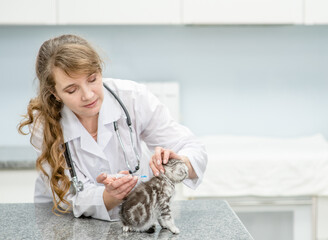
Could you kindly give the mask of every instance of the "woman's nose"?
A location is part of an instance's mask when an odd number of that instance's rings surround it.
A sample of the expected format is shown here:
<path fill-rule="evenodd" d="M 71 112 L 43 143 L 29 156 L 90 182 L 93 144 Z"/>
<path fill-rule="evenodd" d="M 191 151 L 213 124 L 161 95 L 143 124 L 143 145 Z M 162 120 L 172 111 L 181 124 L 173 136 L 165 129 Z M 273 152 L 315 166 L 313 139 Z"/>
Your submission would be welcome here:
<path fill-rule="evenodd" d="M 85 88 L 82 88 L 82 101 L 86 101 L 93 98 L 94 93 L 91 88 L 87 87 L 83 87 Z"/>

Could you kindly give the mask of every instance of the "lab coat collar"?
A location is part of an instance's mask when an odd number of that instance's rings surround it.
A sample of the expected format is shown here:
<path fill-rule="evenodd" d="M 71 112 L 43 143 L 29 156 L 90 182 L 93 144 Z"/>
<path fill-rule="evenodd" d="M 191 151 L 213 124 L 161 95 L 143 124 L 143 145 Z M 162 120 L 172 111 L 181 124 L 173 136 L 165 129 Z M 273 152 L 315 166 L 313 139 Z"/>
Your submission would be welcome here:
<path fill-rule="evenodd" d="M 61 124 L 63 131 L 64 141 L 67 142 L 75 139 L 80 137 L 81 149 L 98 156 L 106 160 L 106 158 L 103 152 L 104 149 L 107 145 L 113 134 L 113 122 L 116 121 L 122 117 L 122 111 L 119 104 L 111 94 L 104 88 L 104 97 L 102 105 L 99 113 L 98 124 L 98 143 L 94 141 L 92 137 L 83 126 L 74 113 L 65 105 L 64 106 L 61 112 L 62 114 Z"/>
<path fill-rule="evenodd" d="M 62 118 L 61 119 L 61 124 L 63 131 L 64 141 L 65 143 L 70 141 L 81 136 L 81 134 L 82 128 L 81 130 L 82 125 L 74 113 L 65 105 L 61 111 Z"/>

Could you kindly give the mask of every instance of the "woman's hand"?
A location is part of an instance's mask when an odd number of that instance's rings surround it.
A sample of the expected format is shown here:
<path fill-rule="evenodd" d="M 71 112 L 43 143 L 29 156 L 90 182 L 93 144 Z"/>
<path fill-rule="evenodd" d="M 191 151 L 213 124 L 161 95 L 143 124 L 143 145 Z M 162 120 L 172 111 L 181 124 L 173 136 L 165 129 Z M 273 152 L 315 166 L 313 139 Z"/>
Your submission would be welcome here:
<path fill-rule="evenodd" d="M 105 188 L 103 196 L 104 202 L 106 206 L 107 210 L 109 210 L 121 203 L 125 196 L 126 197 L 136 184 L 138 180 L 138 176 L 132 177 L 134 176 L 130 175 L 128 171 L 122 171 L 119 173 L 123 174 L 127 174 L 127 176 L 121 178 L 111 177 L 107 176 L 107 174 L 100 174 L 96 179 L 98 183 L 101 183 L 105 185 Z"/>
<path fill-rule="evenodd" d="M 165 164 L 172 158 L 184 161 L 188 168 L 189 176 L 189 178 L 196 178 L 197 176 L 188 158 L 189 157 L 179 155 L 169 149 L 165 149 L 161 147 L 155 147 L 155 152 L 151 159 L 149 164 L 151 169 L 152 169 L 154 175 L 157 176 L 159 175 L 159 172 L 164 173 L 164 169 L 163 164 Z"/>

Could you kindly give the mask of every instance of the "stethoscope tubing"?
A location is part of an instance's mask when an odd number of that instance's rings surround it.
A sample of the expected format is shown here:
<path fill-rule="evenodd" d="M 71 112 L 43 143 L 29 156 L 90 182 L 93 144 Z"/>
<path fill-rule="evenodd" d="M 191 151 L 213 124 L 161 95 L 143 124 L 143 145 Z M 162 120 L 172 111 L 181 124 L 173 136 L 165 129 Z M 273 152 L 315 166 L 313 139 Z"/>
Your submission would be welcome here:
<path fill-rule="evenodd" d="M 133 140 L 132 133 L 133 133 L 131 125 L 132 125 L 131 119 L 128 111 L 125 106 L 121 100 L 109 87 L 104 84 L 103 85 L 114 97 L 120 105 L 124 112 L 126 116 L 126 122 L 129 128 L 130 139 L 132 147 L 138 163 L 134 171 L 132 171 L 126 156 L 126 150 L 122 141 L 119 131 L 118 126 L 116 120 L 114 123 L 114 129 L 123 151 L 124 158 L 127 165 L 129 169 L 130 174 L 134 173 L 139 170 L 140 166 L 140 158 L 137 152 L 136 147 Z M 75 193 L 78 192 L 83 191 L 84 187 L 82 182 L 78 180 L 77 176 L 70 152 L 69 146 L 68 142 L 65 142 L 65 149 L 64 154 L 68 168 L 69 168 L 70 174 L 72 179 L 71 182 L 75 191 Z"/>
<path fill-rule="evenodd" d="M 130 127 L 132 123 L 131 124 L 131 119 L 128 111 L 125 106 L 121 100 L 107 85 L 103 84 L 103 85 L 114 97 L 118 102 L 122 108 L 124 112 L 125 112 L 127 125 Z"/>

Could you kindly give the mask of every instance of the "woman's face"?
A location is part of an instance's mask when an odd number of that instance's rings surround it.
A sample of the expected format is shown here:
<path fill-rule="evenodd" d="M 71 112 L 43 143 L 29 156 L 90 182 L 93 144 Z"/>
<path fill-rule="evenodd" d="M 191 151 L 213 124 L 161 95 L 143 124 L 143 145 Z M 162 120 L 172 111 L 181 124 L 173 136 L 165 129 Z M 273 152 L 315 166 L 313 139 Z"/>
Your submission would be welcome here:
<path fill-rule="evenodd" d="M 104 97 L 103 93 L 102 76 L 99 72 L 89 75 L 78 75 L 71 77 L 66 74 L 61 68 L 54 68 L 55 86 L 56 93 L 54 93 L 56 99 L 62 102 L 76 114 L 79 119 L 83 119 L 90 118 L 97 116 L 100 110 Z"/>

